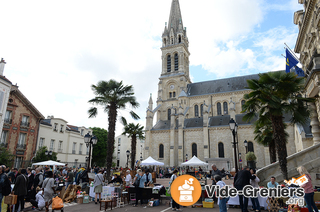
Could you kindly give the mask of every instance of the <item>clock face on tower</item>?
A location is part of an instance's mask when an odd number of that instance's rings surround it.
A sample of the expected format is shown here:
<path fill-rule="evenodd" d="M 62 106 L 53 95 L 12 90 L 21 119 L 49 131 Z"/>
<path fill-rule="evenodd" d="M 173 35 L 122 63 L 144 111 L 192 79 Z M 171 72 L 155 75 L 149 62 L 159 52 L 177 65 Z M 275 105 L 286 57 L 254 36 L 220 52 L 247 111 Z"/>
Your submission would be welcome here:
<path fill-rule="evenodd" d="M 175 86 L 174 85 L 170 85 L 170 89 L 173 90 Z"/>

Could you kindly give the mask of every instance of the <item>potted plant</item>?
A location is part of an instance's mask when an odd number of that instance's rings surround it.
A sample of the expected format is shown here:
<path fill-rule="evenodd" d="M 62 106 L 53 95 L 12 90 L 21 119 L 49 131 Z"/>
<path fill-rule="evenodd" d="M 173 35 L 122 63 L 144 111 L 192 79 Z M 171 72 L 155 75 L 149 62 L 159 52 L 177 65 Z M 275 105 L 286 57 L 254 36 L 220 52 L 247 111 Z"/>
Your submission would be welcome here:
<path fill-rule="evenodd" d="M 257 158 L 255 154 L 253 153 L 255 152 L 248 152 L 246 155 L 246 160 L 249 167 L 250 168 L 254 168 L 254 169 L 256 168 L 255 164 L 257 163 L 255 162 Z"/>

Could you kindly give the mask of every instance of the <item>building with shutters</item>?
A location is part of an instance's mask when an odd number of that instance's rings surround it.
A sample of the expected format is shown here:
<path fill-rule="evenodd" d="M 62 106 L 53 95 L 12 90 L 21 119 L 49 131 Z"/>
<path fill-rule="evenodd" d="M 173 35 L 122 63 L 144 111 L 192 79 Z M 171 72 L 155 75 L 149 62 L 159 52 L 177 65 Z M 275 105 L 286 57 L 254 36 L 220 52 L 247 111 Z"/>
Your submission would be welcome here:
<path fill-rule="evenodd" d="M 202 160 L 219 164 L 218 168 L 230 169 L 234 167 L 233 137 L 228 125 L 231 117 L 238 123 L 238 154 L 245 165 L 245 155 L 247 151 L 252 151 L 258 156 L 257 167 L 262 167 L 270 163 L 268 148 L 254 142 L 253 125 L 242 120 L 242 105 L 246 102 L 243 98 L 244 94 L 249 93 L 246 80 L 259 78 L 258 74 L 202 82 L 192 83 L 189 74 L 189 42 L 186 27 L 184 27 L 183 21 L 178 0 L 172 0 L 169 22 L 165 26 L 162 36 L 162 70 L 160 74 L 158 86 L 158 96 L 154 108 L 152 96 L 150 96 L 148 108 L 146 114 L 146 136 L 144 152 L 145 157 L 151 156 L 155 159 L 164 162 L 166 166 L 178 166 L 195 155 Z M 287 129 L 289 136 L 287 147 L 288 156 L 314 144 L 309 122 L 304 126 L 298 125 L 289 125 Z M 290 117 L 285 117 L 285 121 L 289 123 Z M 248 142 L 247 150 L 244 144 L 244 140 Z"/>
<path fill-rule="evenodd" d="M 48 151 L 52 151 L 57 153 L 57 161 L 63 163 L 68 164 L 69 167 L 87 167 L 87 161 L 89 154 L 89 149 L 86 145 L 84 141 L 84 136 L 88 133 L 92 136 L 92 130 L 88 128 L 69 125 L 67 121 L 61 118 L 56 118 L 53 116 L 48 116 L 47 118 L 41 121 L 40 126 L 38 141 L 37 150 L 45 145 L 48 149 Z"/>

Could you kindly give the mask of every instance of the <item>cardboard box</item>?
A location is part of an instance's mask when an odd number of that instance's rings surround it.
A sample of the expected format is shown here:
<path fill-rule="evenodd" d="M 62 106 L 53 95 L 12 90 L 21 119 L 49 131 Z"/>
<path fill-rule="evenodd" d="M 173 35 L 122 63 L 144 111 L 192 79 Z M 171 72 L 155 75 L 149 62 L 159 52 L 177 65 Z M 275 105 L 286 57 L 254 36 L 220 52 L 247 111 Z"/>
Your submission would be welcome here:
<path fill-rule="evenodd" d="M 83 197 L 79 197 L 78 199 L 77 197 L 77 202 L 78 204 L 82 204 L 83 202 Z"/>
<path fill-rule="evenodd" d="M 207 202 L 203 201 L 202 204 L 203 202 L 203 208 L 214 208 L 214 202 Z"/>

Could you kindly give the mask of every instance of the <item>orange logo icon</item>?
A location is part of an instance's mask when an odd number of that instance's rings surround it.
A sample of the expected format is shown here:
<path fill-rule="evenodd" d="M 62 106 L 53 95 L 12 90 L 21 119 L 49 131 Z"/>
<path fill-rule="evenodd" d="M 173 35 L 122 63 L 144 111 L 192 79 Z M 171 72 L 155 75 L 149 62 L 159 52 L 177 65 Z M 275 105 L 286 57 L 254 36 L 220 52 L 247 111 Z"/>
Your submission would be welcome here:
<path fill-rule="evenodd" d="M 190 175 L 183 175 L 178 177 L 172 182 L 170 190 L 171 190 L 171 195 L 175 202 L 183 206 L 189 206 L 195 204 L 199 199 L 201 195 L 201 186 L 198 180 L 194 177 Z"/>

